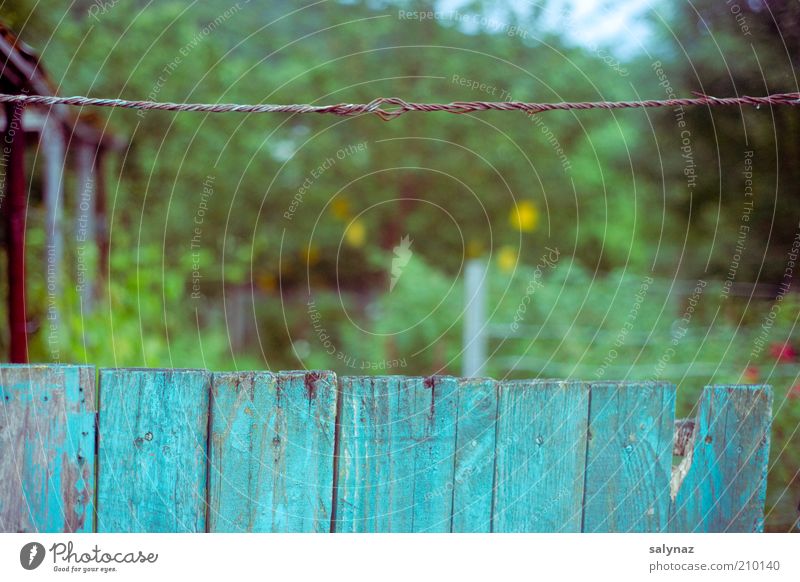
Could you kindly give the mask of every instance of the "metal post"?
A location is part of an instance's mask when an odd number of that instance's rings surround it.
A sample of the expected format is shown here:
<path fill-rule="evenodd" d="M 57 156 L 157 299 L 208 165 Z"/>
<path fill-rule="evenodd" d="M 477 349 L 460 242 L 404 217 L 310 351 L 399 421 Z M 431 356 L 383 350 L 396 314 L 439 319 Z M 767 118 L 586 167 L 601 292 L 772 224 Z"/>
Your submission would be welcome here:
<path fill-rule="evenodd" d="M 462 344 L 463 348 L 462 373 L 463 377 L 476 377 L 481 374 L 486 362 L 486 309 L 487 267 L 482 259 L 469 259 L 465 267 L 465 301 L 463 335 Z"/>
<path fill-rule="evenodd" d="M 46 268 L 45 275 L 47 295 L 47 337 L 51 355 L 55 356 L 59 352 L 61 329 L 60 303 L 63 296 L 62 278 L 63 274 L 63 238 L 62 225 L 63 203 L 63 176 L 65 161 L 65 146 L 63 133 L 58 120 L 50 111 L 45 121 L 41 137 L 41 149 L 45 163 L 44 174 L 44 201 L 46 209 Z"/>
<path fill-rule="evenodd" d="M 107 201 L 105 171 L 105 149 L 100 145 L 96 155 L 94 170 L 95 186 L 95 235 L 98 254 L 97 272 L 98 278 L 97 296 L 99 295 L 102 284 L 108 279 L 110 266 L 109 262 L 110 240 L 109 233 L 110 229 L 107 216 Z"/>
<path fill-rule="evenodd" d="M 82 313 L 87 314 L 92 311 L 94 295 L 95 273 L 91 268 L 93 254 L 91 250 L 95 243 L 96 167 L 97 145 L 79 139 L 77 145 L 76 160 L 77 164 L 79 189 L 76 197 L 75 226 L 75 239 L 79 288 L 82 306 Z"/>

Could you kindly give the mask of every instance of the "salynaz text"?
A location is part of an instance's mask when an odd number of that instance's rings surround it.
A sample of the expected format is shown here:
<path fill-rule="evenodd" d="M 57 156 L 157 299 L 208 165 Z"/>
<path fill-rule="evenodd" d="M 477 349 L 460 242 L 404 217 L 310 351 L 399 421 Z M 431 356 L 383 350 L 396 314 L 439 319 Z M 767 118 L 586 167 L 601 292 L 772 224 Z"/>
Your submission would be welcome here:
<path fill-rule="evenodd" d="M 649 553 L 663 554 L 667 556 L 675 554 L 694 554 L 694 546 L 667 546 L 665 543 L 660 546 L 649 546 Z"/>

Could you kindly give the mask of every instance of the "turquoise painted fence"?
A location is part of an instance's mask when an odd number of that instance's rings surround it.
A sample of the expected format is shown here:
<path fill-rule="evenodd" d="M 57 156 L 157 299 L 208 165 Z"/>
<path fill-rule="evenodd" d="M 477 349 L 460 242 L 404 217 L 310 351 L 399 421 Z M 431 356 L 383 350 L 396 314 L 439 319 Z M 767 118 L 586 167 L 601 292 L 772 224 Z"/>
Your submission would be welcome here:
<path fill-rule="evenodd" d="M 89 366 L 2 365 L 0 373 L 0 532 L 561 532 L 762 531 L 771 415 L 771 389 L 766 386 L 717 386 L 705 388 L 692 421 L 675 421 L 675 386 L 664 383 L 593 383 L 549 380 L 496 382 L 490 379 L 444 377 L 338 377 L 333 372 L 211 372 L 204 370 L 95 369 Z"/>

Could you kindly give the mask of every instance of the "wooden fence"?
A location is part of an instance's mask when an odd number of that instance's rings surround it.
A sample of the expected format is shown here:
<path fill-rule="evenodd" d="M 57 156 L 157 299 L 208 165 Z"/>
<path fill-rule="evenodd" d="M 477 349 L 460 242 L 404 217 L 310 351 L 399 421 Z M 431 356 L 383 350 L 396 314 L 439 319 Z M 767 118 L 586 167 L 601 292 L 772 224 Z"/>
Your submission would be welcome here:
<path fill-rule="evenodd" d="M 100 369 L 97 392 L 95 368 L 88 366 L 2 365 L 0 373 L 0 531 L 81 532 L 559 532 L 762 531 L 771 412 L 771 389 L 764 386 L 719 386 L 704 388 L 694 421 L 674 421 L 675 387 L 666 383 L 592 383 L 543 380 L 498 382 L 489 379 L 444 377 L 338 377 L 332 372 L 256 372 L 214 373 L 203 370 Z"/>

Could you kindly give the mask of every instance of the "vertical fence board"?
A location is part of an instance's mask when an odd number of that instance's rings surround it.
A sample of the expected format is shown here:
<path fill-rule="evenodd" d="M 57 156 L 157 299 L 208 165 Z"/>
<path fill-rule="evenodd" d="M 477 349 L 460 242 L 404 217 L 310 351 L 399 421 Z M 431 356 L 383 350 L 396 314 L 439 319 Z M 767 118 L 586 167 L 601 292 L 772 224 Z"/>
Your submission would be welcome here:
<path fill-rule="evenodd" d="M 413 415 L 414 477 L 413 517 L 412 532 L 450 532 L 453 507 L 453 492 L 459 384 L 456 378 L 435 376 L 428 378 L 415 378 L 411 380 L 415 394 L 415 406 Z"/>
<path fill-rule="evenodd" d="M 659 532 L 665 530 L 669 515 L 675 403 L 675 386 L 664 383 L 598 383 L 590 386 L 590 409 L 584 501 L 583 532 Z"/>
<path fill-rule="evenodd" d="M 579 532 L 581 527 L 588 416 L 588 385 L 576 382 L 523 381 L 504 383 L 500 388 L 496 450 L 495 503 L 493 521 L 493 532 Z"/>
<path fill-rule="evenodd" d="M 98 472 L 98 532 L 201 532 L 205 530 L 207 463 L 207 435 L 210 374 L 202 370 L 100 369 L 100 398 Z"/>
<path fill-rule="evenodd" d="M 1 365 L 0 370 L 0 532 L 91 532 L 94 526 L 95 394 L 95 368 L 90 366 L 36 365 Z"/>
<path fill-rule="evenodd" d="M 715 386 L 704 388 L 692 437 L 683 460 L 673 475 L 673 506 L 671 512 L 670 530 L 680 532 L 763 532 L 764 520 L 763 511 L 765 500 L 771 418 L 772 392 L 769 386 Z"/>
<path fill-rule="evenodd" d="M 452 511 L 452 489 L 457 399 L 457 383 L 455 379 L 442 377 L 430 378 L 379 377 L 367 378 L 344 377 L 340 384 L 342 407 L 340 417 L 336 531 L 383 532 L 449 531 Z"/>
<path fill-rule="evenodd" d="M 290 400 L 287 410 L 290 416 L 286 426 L 286 444 L 284 477 L 295 484 L 287 488 L 286 495 L 287 526 L 290 531 L 330 531 L 333 496 L 333 477 L 337 379 L 333 372 L 281 372 L 278 377 L 278 387 Z M 302 508 L 302 513 L 294 514 Z"/>
<path fill-rule="evenodd" d="M 492 379 L 475 379 L 469 378 L 461 381 L 459 392 L 456 451 L 453 490 L 453 507 L 452 532 L 489 532 L 491 528 L 497 410 L 497 385 Z"/>
<path fill-rule="evenodd" d="M 209 532 L 328 532 L 330 528 L 333 480 L 336 391 L 336 376 L 331 372 L 289 372 L 276 375 L 266 372 L 214 373 L 212 395 L 212 414 L 210 447 Z"/>
<path fill-rule="evenodd" d="M 412 531 L 413 518 L 413 463 L 409 462 L 412 430 L 413 392 L 409 391 L 404 376 L 367 378 L 345 377 L 340 380 L 341 403 L 339 437 L 338 479 L 336 509 L 335 531 L 356 532 Z"/>

